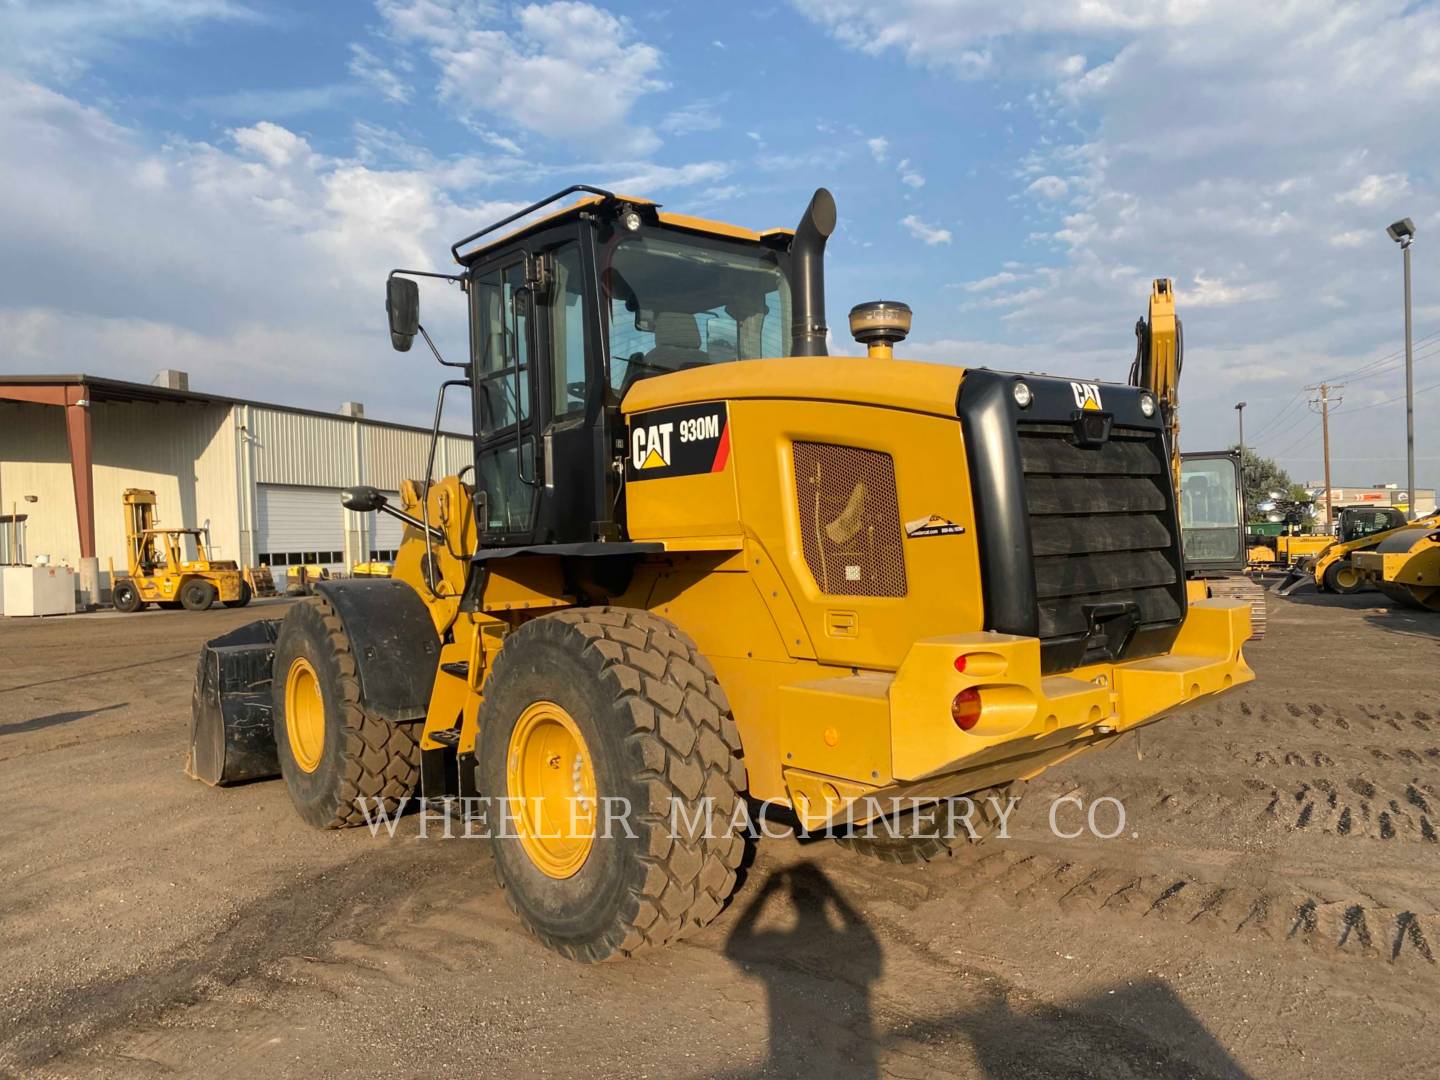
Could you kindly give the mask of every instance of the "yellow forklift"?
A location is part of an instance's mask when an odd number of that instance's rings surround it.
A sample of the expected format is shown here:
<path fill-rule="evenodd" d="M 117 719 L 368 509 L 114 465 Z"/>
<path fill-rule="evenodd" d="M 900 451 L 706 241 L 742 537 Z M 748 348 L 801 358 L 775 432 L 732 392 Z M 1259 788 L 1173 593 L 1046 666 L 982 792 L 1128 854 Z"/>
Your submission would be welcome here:
<path fill-rule="evenodd" d="M 192 611 L 207 610 L 217 599 L 228 607 L 242 608 L 252 600 L 252 586 L 235 562 L 210 559 L 208 530 L 194 527 L 160 528 L 156 514 L 156 496 L 152 490 L 127 489 L 122 495 L 125 513 L 128 574 L 112 583 L 112 603 L 117 611 L 133 613 L 152 603 L 162 606 L 179 606 Z"/>
<path fill-rule="evenodd" d="M 576 185 L 456 243 L 457 275 L 394 271 L 386 285 L 391 341 L 403 353 L 417 337 L 456 373 L 438 392 L 436 430 L 448 388 L 462 391 L 474 416 L 475 473 L 403 482 L 396 506 L 371 487 L 345 493 L 346 508 L 395 516 L 406 526 L 390 579 L 323 580 L 281 620 L 255 623 L 207 643 L 197 672 L 189 772 L 213 784 L 281 773 L 300 817 L 322 829 L 359 825 L 419 799 L 474 799 L 509 903 L 540 941 L 568 957 L 594 962 L 668 944 L 708 923 L 724 908 L 751 840 L 746 805 L 764 805 L 813 835 L 830 833 L 857 853 L 898 862 L 943 857 L 977 830 L 954 829 L 1048 768 L 1254 678 L 1241 653 L 1252 627 L 1245 602 L 1193 597 L 1186 584 L 1166 423 L 1155 394 L 1144 388 L 894 358 L 912 317 L 905 304 L 878 300 L 851 311 L 851 330 L 868 356 L 828 357 L 822 255 L 837 221 L 830 193 L 817 190 L 796 229 L 759 232 L 669 212 L 646 200 Z M 417 275 L 458 284 L 470 310 L 469 361 L 444 361 L 419 322 Z"/>

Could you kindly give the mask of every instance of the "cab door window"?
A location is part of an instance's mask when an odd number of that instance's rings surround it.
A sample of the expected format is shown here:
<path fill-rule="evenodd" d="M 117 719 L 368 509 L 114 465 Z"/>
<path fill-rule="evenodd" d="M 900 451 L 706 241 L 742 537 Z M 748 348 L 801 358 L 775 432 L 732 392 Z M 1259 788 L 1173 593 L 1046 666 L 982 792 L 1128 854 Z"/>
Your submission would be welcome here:
<path fill-rule="evenodd" d="M 528 532 L 531 525 L 534 502 L 534 448 L 531 418 L 531 295 L 525 284 L 524 263 L 517 261 L 477 277 L 473 282 L 475 311 L 474 331 L 476 426 L 479 448 L 476 461 L 476 480 L 487 496 L 486 532 L 505 534 Z"/>

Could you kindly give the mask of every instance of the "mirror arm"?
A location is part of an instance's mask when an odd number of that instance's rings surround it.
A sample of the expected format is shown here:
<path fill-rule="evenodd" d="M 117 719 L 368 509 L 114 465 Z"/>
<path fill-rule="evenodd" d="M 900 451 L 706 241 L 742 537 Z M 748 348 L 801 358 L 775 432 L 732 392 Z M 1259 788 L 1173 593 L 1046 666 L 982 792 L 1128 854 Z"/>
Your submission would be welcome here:
<path fill-rule="evenodd" d="M 460 369 L 469 369 L 469 363 L 457 363 L 444 360 L 427 331 L 425 329 L 422 324 L 417 323 L 417 329 L 437 361 L 443 366 Z"/>

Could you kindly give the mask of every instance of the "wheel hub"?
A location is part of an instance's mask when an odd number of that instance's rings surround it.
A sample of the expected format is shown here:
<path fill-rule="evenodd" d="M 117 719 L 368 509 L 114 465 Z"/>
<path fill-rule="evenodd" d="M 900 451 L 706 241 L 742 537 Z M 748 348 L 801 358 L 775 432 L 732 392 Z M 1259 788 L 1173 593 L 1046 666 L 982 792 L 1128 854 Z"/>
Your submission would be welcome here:
<path fill-rule="evenodd" d="M 585 740 L 571 715 L 555 702 L 538 701 L 527 707 L 518 719 L 510 739 L 507 756 L 507 786 L 516 833 L 529 859 L 544 875 L 559 879 L 571 877 L 582 867 L 593 846 L 596 805 L 595 776 Z"/>
<path fill-rule="evenodd" d="M 286 677 L 285 697 L 286 709 L 286 727 L 290 749 L 298 768 L 307 773 L 312 773 L 318 768 L 323 751 L 325 729 L 324 702 L 318 677 L 311 663 L 303 657 L 298 657 L 292 662 Z"/>

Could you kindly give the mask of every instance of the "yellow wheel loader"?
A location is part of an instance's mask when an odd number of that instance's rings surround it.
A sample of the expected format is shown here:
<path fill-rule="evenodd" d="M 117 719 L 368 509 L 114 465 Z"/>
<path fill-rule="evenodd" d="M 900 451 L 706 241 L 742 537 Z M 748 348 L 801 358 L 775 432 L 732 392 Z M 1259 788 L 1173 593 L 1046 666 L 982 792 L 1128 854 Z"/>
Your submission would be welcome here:
<path fill-rule="evenodd" d="M 322 581 L 279 622 L 256 623 L 207 644 L 197 673 L 190 773 L 215 784 L 281 773 L 301 817 L 320 828 L 355 825 L 419 799 L 478 805 L 508 901 L 540 941 L 568 956 L 592 962 L 671 942 L 710 921 L 728 901 L 751 831 L 746 807 L 760 805 L 871 856 L 906 861 L 943 855 L 974 832 L 947 822 L 994 819 L 971 795 L 1010 792 L 1048 767 L 1253 678 L 1241 652 L 1251 626 L 1245 603 L 1188 598 L 1166 430 L 1153 393 L 1133 387 L 894 359 L 911 311 L 895 301 L 860 305 L 850 322 L 868 357 L 827 357 L 822 254 L 836 221 L 832 196 L 818 190 L 795 230 L 753 231 L 664 211 L 652 202 L 574 186 L 458 242 L 456 276 L 395 271 L 386 288 L 392 342 L 404 352 L 417 336 L 441 359 L 419 321 L 417 275 L 458 284 L 469 304 L 471 356 L 439 391 L 460 390 L 474 413 L 474 475 L 403 483 L 397 507 L 368 487 L 346 493 L 347 508 L 396 516 L 407 526 L 390 579 Z M 572 194 L 580 201 L 536 219 Z"/>
<path fill-rule="evenodd" d="M 1374 549 L 1355 553 L 1351 558 L 1354 571 L 1369 585 L 1377 589 L 1399 605 L 1418 610 L 1440 611 L 1440 522 L 1432 519 L 1427 523 L 1419 523 L 1389 532 Z"/>
<path fill-rule="evenodd" d="M 151 603 L 197 611 L 208 609 L 217 599 L 228 607 L 245 607 L 252 597 L 252 588 L 236 562 L 210 559 L 208 530 L 194 527 L 158 528 L 154 491 L 128 488 L 122 495 L 126 519 L 128 575 L 115 581 L 112 586 L 112 604 L 120 612 L 133 613 Z"/>
<path fill-rule="evenodd" d="M 1319 550 L 1300 558 L 1274 590 L 1279 595 L 1289 595 L 1311 584 L 1322 591 L 1345 595 L 1356 593 L 1367 587 L 1367 581 L 1355 563 L 1356 556 L 1377 549 L 1390 538 L 1418 527 L 1428 527 L 1431 531 L 1440 526 L 1440 514 L 1412 523 L 1406 522 L 1403 512 L 1393 508 L 1355 506 L 1339 508 L 1337 512 L 1337 536 L 1326 539 Z"/>

